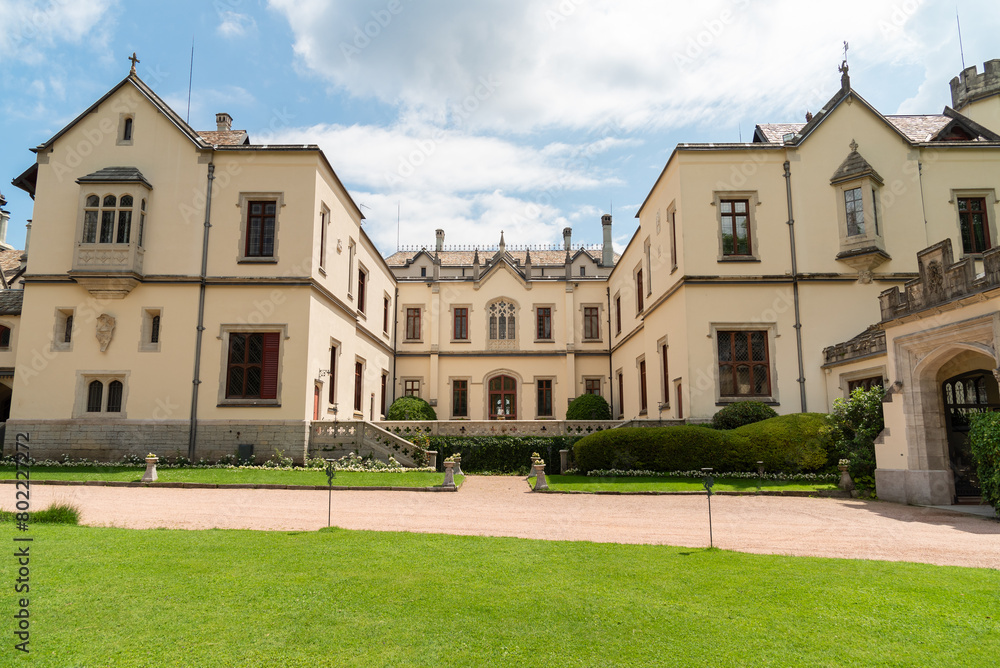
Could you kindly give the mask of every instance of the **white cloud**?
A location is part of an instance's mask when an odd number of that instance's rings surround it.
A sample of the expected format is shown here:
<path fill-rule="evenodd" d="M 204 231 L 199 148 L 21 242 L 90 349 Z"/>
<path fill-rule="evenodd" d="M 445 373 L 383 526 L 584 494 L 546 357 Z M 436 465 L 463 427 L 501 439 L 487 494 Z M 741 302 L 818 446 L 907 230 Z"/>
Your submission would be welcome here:
<path fill-rule="evenodd" d="M 239 13 L 229 10 L 224 10 L 219 12 L 221 22 L 217 28 L 217 32 L 224 37 L 240 37 L 250 33 L 256 32 L 257 28 L 256 22 L 254 18 L 248 15 Z"/>
<path fill-rule="evenodd" d="M 3 28 L 3 37 L 0 41 L 0 58 L 36 64 L 43 62 L 47 50 L 64 43 L 79 44 L 85 42 L 94 47 L 100 47 L 107 43 L 110 28 L 113 24 L 109 16 L 109 10 L 117 4 L 114 0 L 0 0 L 0 24 Z"/>
<path fill-rule="evenodd" d="M 764 4 L 741 0 L 710 0 L 682 5 L 651 0 L 485 0 L 474 3 L 446 0 L 431 5 L 406 1 L 381 5 L 358 1 L 328 3 L 317 0 L 269 0 L 287 18 L 295 36 L 295 50 L 305 65 L 354 96 L 376 99 L 422 117 L 447 118 L 455 125 L 526 132 L 545 127 L 606 128 L 605 134 L 699 123 L 732 122 L 733 110 L 748 106 L 776 112 L 799 111 L 823 104 L 839 84 L 834 65 L 840 61 L 843 39 L 851 41 L 851 54 L 871 64 L 918 62 L 923 44 L 903 29 L 913 17 L 894 0 L 847 0 L 809 5 L 807 12 L 798 0 L 777 0 Z M 914 1 L 914 12 L 922 12 L 924 3 Z"/>

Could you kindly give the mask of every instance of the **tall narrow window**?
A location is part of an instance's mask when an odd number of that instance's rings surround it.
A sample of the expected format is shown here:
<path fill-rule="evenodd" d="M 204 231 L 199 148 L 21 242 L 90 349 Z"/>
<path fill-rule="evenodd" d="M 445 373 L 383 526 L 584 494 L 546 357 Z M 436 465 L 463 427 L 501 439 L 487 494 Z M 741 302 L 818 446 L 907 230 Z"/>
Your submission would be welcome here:
<path fill-rule="evenodd" d="M 418 306 L 417 308 L 407 308 L 406 315 L 406 325 L 405 338 L 408 340 L 419 340 L 421 337 L 421 310 Z"/>
<path fill-rule="evenodd" d="M 599 307 L 584 307 L 584 330 L 583 334 L 584 338 L 589 340 L 600 339 L 600 332 Z"/>
<path fill-rule="evenodd" d="M 120 209 L 118 212 L 118 223 L 116 239 L 116 243 L 121 243 L 125 244 L 129 243 L 130 237 L 132 213 L 133 199 L 131 195 L 123 195 L 120 200 Z"/>
<path fill-rule="evenodd" d="M 358 276 L 358 309 L 361 313 L 365 313 L 366 309 L 366 294 L 367 272 L 363 269 L 359 269 Z"/>
<path fill-rule="evenodd" d="M 624 378 L 622 373 L 618 373 L 618 391 L 619 409 L 618 414 L 620 418 L 624 416 Z"/>
<path fill-rule="evenodd" d="M 355 365 L 355 377 L 354 400 L 354 412 L 362 412 L 363 380 L 363 363 L 359 361 Z"/>
<path fill-rule="evenodd" d="M 719 201 L 722 230 L 722 248 L 724 256 L 748 256 L 752 254 L 752 245 L 750 236 L 749 213 L 749 200 L 723 200 Z"/>
<path fill-rule="evenodd" d="M 537 322 L 536 333 L 536 338 L 540 340 L 550 340 L 552 336 L 551 307 L 541 307 L 536 309 L 536 318 Z"/>
<path fill-rule="evenodd" d="M 151 317 L 150 326 L 150 337 L 149 342 L 154 344 L 159 343 L 160 323 L 160 315 L 155 315 Z"/>
<path fill-rule="evenodd" d="M 718 331 L 718 353 L 720 388 L 720 397 L 770 396 L 770 372 L 767 339 L 767 331 Z"/>
<path fill-rule="evenodd" d="M 327 213 L 321 210 L 319 224 L 320 222 L 320 231 L 319 268 L 325 271 L 326 263 L 326 247 L 327 225 Z"/>
<path fill-rule="evenodd" d="M 960 227 L 964 254 L 981 253 L 990 248 L 990 242 L 986 202 L 985 198 L 962 197 L 957 198 Z"/>
<path fill-rule="evenodd" d="M 115 211 L 117 199 L 114 195 L 106 195 L 103 200 L 101 214 L 100 243 L 112 243 L 114 237 L 115 215 Z"/>
<path fill-rule="evenodd" d="M 643 270 L 639 269 L 636 273 L 636 276 L 637 312 L 640 313 L 644 310 L 644 301 Z"/>
<path fill-rule="evenodd" d="M 124 119 L 122 140 L 127 142 L 132 140 L 133 124 L 133 119 L 129 117 Z"/>
<path fill-rule="evenodd" d="M 336 403 L 336 374 L 337 352 L 337 346 L 332 346 L 330 351 L 329 370 L 329 378 L 328 401 L 331 405 Z"/>
<path fill-rule="evenodd" d="M 552 379 L 541 379 L 536 381 L 537 385 L 537 417 L 551 417 L 553 414 Z"/>
<path fill-rule="evenodd" d="M 386 414 L 386 405 L 387 383 L 387 373 L 383 372 L 381 376 L 380 401 L 380 413 L 383 418 Z"/>
<path fill-rule="evenodd" d="M 72 341 L 73 323 L 74 315 L 67 315 L 65 321 L 64 333 L 63 340 L 64 343 L 69 343 Z"/>
<path fill-rule="evenodd" d="M 389 329 L 390 303 L 390 299 L 388 296 L 384 296 L 383 313 L 383 332 L 388 333 Z"/>
<path fill-rule="evenodd" d="M 250 201 L 247 208 L 246 243 L 245 253 L 246 257 L 273 257 L 274 253 L 275 222 L 276 218 L 277 204 L 273 199 L 268 201 Z"/>
<path fill-rule="evenodd" d="M 123 395 L 123 382 L 116 380 L 112 380 L 108 386 L 107 412 L 121 412 Z"/>
<path fill-rule="evenodd" d="M 97 239 L 98 220 L 100 213 L 100 198 L 96 195 L 89 195 L 86 200 L 84 215 L 84 227 L 82 243 L 96 243 Z"/>
<path fill-rule="evenodd" d="M 662 356 L 663 390 L 663 403 L 669 405 L 670 401 L 669 383 L 670 384 L 668 356 L 668 348 L 665 343 L 661 348 Z"/>
<path fill-rule="evenodd" d="M 10 338 L 11 330 L 5 326 L 0 326 L 0 348 L 10 348 Z"/>
<path fill-rule="evenodd" d="M 844 190 L 845 205 L 846 209 L 847 231 L 848 236 L 865 235 L 865 229 L 863 209 L 862 192 L 861 187 Z"/>
<path fill-rule="evenodd" d="M 676 227 L 676 211 L 671 211 L 670 216 L 670 229 L 671 237 L 670 241 L 672 270 L 676 269 L 678 265 L 677 258 Z"/>
<path fill-rule="evenodd" d="M 877 192 L 874 187 L 871 189 L 872 197 L 873 220 L 876 235 L 880 235 L 879 223 L 878 210 L 878 203 Z"/>
<path fill-rule="evenodd" d="M 458 340 L 468 340 L 468 307 L 460 307 L 454 309 L 453 315 L 454 319 L 453 328 L 453 339 Z"/>
<path fill-rule="evenodd" d="M 615 299 L 615 307 L 616 329 L 616 333 L 620 334 L 622 330 L 621 305 L 621 299 L 619 294 Z"/>
<path fill-rule="evenodd" d="M 640 412 L 647 412 L 647 396 L 646 373 L 646 365 L 645 360 L 641 360 L 639 364 L 640 400 Z"/>
<path fill-rule="evenodd" d="M 490 305 L 489 310 L 489 338 L 492 340 L 516 340 L 515 309 L 512 303 L 504 301 L 500 301 Z"/>
<path fill-rule="evenodd" d="M 453 417 L 468 417 L 468 380 L 452 380 L 452 411 Z"/>
<path fill-rule="evenodd" d="M 88 389 L 87 412 L 101 412 L 103 400 L 103 382 L 94 379 L 89 385 Z"/>
<path fill-rule="evenodd" d="M 143 247 L 144 235 L 144 229 L 146 214 L 146 200 L 142 198 L 140 205 L 139 225 L 138 229 L 137 240 L 138 246 Z"/>

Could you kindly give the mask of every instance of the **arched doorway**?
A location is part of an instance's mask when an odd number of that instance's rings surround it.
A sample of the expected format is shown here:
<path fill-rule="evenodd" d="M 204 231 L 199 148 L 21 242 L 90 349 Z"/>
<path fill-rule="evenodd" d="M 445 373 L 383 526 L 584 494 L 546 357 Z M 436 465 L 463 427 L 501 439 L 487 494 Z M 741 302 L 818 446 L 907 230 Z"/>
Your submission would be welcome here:
<path fill-rule="evenodd" d="M 955 494 L 958 501 L 965 497 L 980 497 L 980 490 L 975 467 L 972 461 L 971 450 L 968 434 L 970 429 L 970 416 L 975 413 L 1000 409 L 1000 388 L 991 371 L 979 369 L 960 374 L 947 379 L 942 384 L 942 390 L 950 465 L 955 477 Z"/>
<path fill-rule="evenodd" d="M 500 375 L 490 379 L 488 385 L 488 408 L 490 420 L 510 420 L 517 419 L 517 401 L 516 396 L 517 382 L 512 376 Z"/>

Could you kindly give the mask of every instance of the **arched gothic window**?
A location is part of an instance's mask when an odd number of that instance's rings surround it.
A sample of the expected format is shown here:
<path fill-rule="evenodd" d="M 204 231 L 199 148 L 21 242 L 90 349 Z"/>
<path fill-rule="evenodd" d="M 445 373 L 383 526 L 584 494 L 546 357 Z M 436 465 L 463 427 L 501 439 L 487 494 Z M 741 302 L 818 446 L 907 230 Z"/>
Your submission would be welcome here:
<path fill-rule="evenodd" d="M 502 300 L 489 305 L 489 340 L 516 340 L 516 307 L 510 302 Z"/>

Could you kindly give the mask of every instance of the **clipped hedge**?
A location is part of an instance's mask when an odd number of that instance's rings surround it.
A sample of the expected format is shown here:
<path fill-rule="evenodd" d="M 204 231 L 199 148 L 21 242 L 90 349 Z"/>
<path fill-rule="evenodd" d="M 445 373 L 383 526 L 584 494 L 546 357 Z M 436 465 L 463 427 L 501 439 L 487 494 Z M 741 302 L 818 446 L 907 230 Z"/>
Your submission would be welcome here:
<path fill-rule="evenodd" d="M 392 403 L 387 412 L 386 419 L 390 421 L 425 420 L 437 420 L 436 413 L 429 403 L 419 397 L 405 396 L 397 399 Z"/>
<path fill-rule="evenodd" d="M 602 396 L 594 394 L 583 394 L 573 399 L 569 404 L 566 415 L 566 420 L 611 420 L 611 410 L 609 404 Z"/>
<path fill-rule="evenodd" d="M 992 412 L 976 413 L 971 415 L 970 444 L 979 482 L 983 500 L 990 505 L 1000 513 L 1000 413 Z"/>
<path fill-rule="evenodd" d="M 652 428 L 640 427 L 605 430 L 582 438 L 574 446 L 576 465 L 583 472 L 601 469 L 672 471 L 712 467 L 718 472 L 752 471 L 757 469 L 756 461 L 763 461 L 766 471 L 788 473 L 817 470 L 826 466 L 831 440 L 822 430 L 826 425 L 826 415 L 807 413 L 776 417 L 732 430 L 722 431 L 693 425 Z"/>
<path fill-rule="evenodd" d="M 462 458 L 461 467 L 464 473 L 485 472 L 494 473 L 529 474 L 531 453 L 536 452 L 546 461 L 546 473 L 552 475 L 560 473 L 560 449 L 572 449 L 573 443 L 581 437 L 526 437 L 504 436 L 454 437 L 432 436 L 428 448 L 438 452 L 437 465 L 439 471 L 443 471 L 443 462 L 446 457 L 459 452 Z"/>
<path fill-rule="evenodd" d="M 716 429 L 730 430 L 778 416 L 777 412 L 767 405 L 758 401 L 741 401 L 729 405 L 723 408 L 712 417 L 712 427 Z"/>

